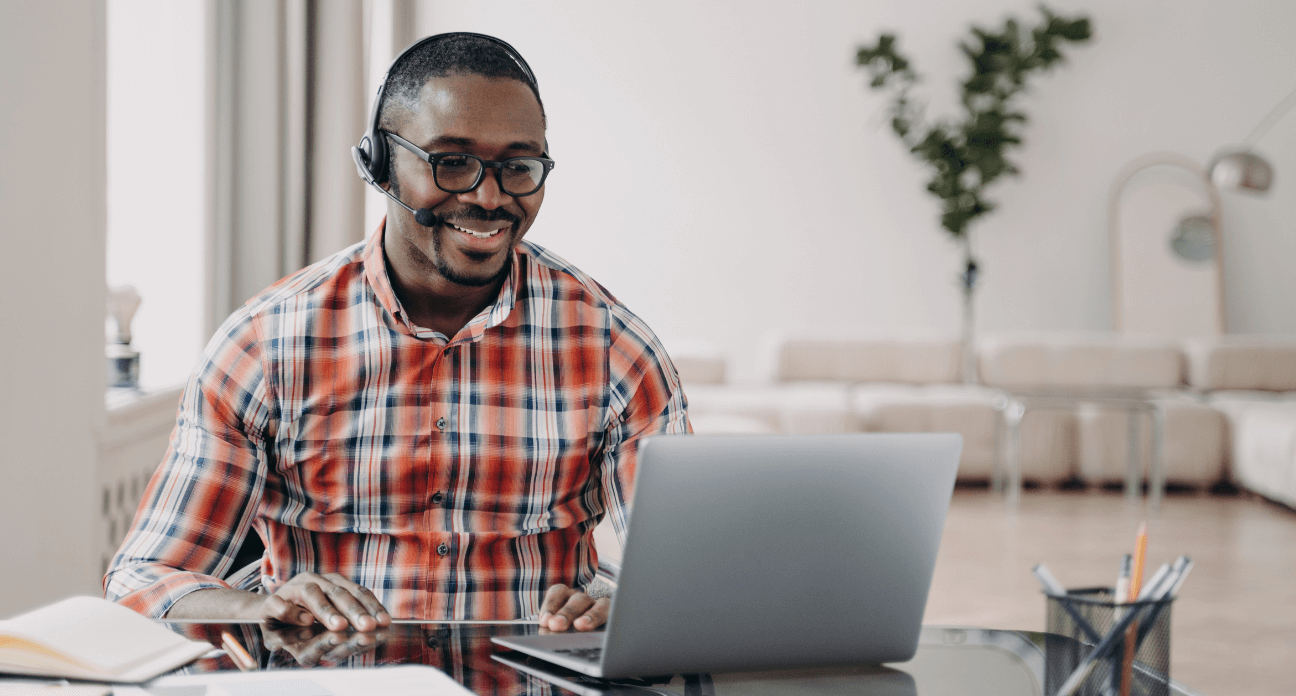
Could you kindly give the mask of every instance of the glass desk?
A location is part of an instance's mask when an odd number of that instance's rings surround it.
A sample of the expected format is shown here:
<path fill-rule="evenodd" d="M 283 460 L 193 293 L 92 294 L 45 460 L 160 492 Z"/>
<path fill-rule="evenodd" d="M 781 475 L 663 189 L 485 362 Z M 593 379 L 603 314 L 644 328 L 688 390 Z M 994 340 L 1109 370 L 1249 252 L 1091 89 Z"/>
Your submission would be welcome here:
<path fill-rule="evenodd" d="M 681 696 L 781 694 L 823 695 L 841 693 L 887 696 L 1043 696 L 1045 689 L 1055 689 L 1067 675 L 1050 673 L 1045 655 L 1051 650 L 1066 650 L 1075 644 L 1067 638 L 1043 633 L 967 628 L 923 627 L 917 656 L 909 662 L 875 666 L 696 675 L 666 675 L 635 680 L 595 680 L 504 649 L 490 642 L 490 636 L 528 634 L 538 630 L 533 624 L 459 624 L 403 622 L 370 634 L 325 632 L 319 625 L 311 628 L 253 623 L 161 622 L 166 626 L 190 638 L 221 646 L 223 630 L 238 639 L 257 663 L 259 670 L 296 670 L 305 678 L 311 670 L 345 667 L 365 668 L 407 664 L 428 665 L 440 669 L 473 693 L 505 696 L 538 695 L 669 694 Z M 172 674 L 195 674 L 238 669 L 230 656 L 213 653 Z M 1172 681 L 1170 692 L 1180 696 L 1200 696 Z M 157 696 L 169 695 L 172 689 L 160 689 Z M 195 690 L 186 690 L 186 696 L 202 696 Z"/>

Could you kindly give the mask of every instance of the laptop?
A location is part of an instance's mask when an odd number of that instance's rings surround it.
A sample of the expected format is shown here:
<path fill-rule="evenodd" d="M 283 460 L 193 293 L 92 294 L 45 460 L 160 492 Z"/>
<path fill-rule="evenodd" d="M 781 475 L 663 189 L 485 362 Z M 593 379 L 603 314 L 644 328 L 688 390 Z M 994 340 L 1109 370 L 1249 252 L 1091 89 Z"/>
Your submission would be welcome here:
<path fill-rule="evenodd" d="M 962 446 L 957 433 L 906 434 L 653 436 L 640 445 L 634 494 L 618 586 L 605 630 L 596 632 L 492 637 L 494 643 L 593 677 L 614 678 L 659 674 L 761 670 L 906 661 L 916 653 L 921 623 Z"/>

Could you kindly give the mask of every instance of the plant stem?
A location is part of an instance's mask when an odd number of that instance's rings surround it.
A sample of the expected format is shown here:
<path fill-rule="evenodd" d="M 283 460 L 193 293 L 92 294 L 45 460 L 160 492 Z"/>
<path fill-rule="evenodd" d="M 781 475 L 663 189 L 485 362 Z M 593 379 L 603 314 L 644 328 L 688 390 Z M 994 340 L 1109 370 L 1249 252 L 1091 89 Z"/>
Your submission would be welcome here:
<path fill-rule="evenodd" d="M 964 384 L 971 385 L 979 384 L 979 377 L 977 367 L 975 345 L 974 300 L 979 270 L 978 265 L 972 255 L 970 235 L 965 232 L 961 237 L 965 257 L 964 270 L 961 280 L 963 299 L 962 334 L 962 380 Z"/>

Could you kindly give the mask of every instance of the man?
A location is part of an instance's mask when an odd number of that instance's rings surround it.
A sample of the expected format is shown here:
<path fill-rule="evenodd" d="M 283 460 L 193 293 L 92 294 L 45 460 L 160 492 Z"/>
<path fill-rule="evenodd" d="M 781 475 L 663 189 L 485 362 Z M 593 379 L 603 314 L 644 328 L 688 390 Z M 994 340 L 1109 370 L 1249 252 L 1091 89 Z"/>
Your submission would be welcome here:
<path fill-rule="evenodd" d="M 605 622 L 609 600 L 587 595 L 597 567 L 591 529 L 607 513 L 622 536 L 638 441 L 651 434 L 689 432 L 685 401 L 674 369 L 652 331 L 597 283 L 550 252 L 522 240 L 540 210 L 548 171 L 543 105 L 528 66 L 507 44 L 481 35 L 453 34 L 424 39 L 394 62 L 357 161 L 363 176 L 389 194 L 388 217 L 369 239 L 276 283 L 235 312 L 218 330 L 185 390 L 168 453 L 145 494 L 132 529 L 105 578 L 105 595 L 150 616 L 176 618 L 249 617 L 369 631 L 401 618 L 507 619 L 539 615 L 542 628 L 590 630 Z M 233 569 L 234 554 L 252 531 L 266 543 L 261 563 Z"/>

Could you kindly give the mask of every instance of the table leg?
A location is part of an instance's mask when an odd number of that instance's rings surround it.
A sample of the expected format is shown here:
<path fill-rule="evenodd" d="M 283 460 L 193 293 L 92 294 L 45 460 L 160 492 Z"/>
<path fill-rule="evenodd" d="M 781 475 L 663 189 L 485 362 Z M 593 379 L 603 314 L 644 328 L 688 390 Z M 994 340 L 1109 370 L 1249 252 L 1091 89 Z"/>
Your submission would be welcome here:
<path fill-rule="evenodd" d="M 1128 430 L 1128 442 L 1127 463 L 1124 490 L 1127 503 L 1137 504 L 1141 497 L 1142 474 L 1140 444 L 1139 410 L 1127 408 Z"/>
<path fill-rule="evenodd" d="M 1022 402 L 1016 399 L 1010 399 L 1004 410 L 1004 420 L 1007 432 L 1007 445 L 1005 493 L 1007 507 L 1010 512 L 1015 512 L 1019 509 L 1022 484 L 1022 464 L 1021 423 L 1026 409 Z"/>
<path fill-rule="evenodd" d="M 1158 513 L 1164 492 L 1166 475 L 1164 444 L 1165 413 L 1160 404 L 1153 401 L 1151 411 L 1151 455 L 1149 483 L 1149 503 L 1153 514 Z"/>

